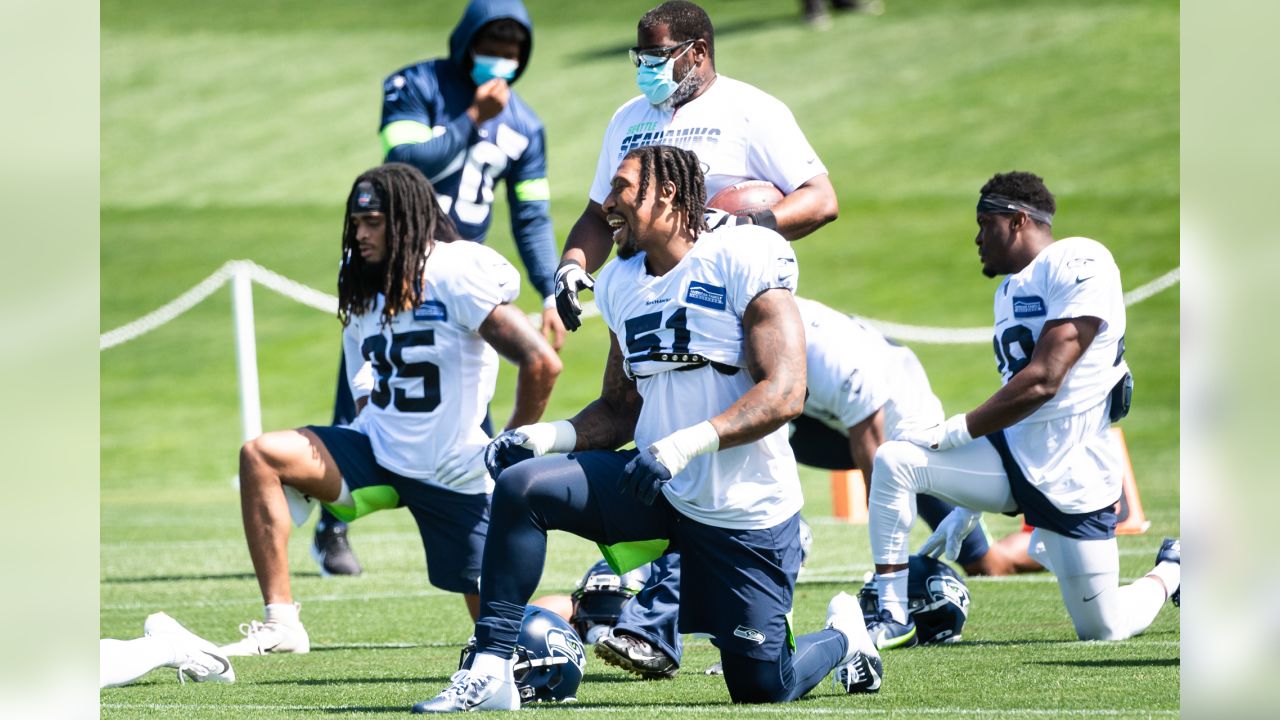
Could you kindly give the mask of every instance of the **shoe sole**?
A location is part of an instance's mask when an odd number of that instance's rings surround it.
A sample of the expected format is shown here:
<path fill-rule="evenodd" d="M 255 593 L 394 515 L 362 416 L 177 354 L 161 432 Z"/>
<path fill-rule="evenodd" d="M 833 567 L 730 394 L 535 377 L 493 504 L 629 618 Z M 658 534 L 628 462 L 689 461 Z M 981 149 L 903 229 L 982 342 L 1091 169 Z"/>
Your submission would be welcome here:
<path fill-rule="evenodd" d="M 595 655 L 606 664 L 619 668 L 646 680 L 665 680 L 674 678 L 679 669 L 674 669 L 668 673 L 659 671 L 650 671 L 639 668 L 628 658 L 618 653 L 603 643 L 596 643 L 595 648 Z"/>
<path fill-rule="evenodd" d="M 329 570 L 326 566 L 324 560 L 324 555 L 313 543 L 310 547 L 310 556 L 319 568 L 321 576 L 326 578 L 333 577 L 356 577 L 362 574 L 362 567 L 359 571 L 351 573 L 340 573 Z"/>

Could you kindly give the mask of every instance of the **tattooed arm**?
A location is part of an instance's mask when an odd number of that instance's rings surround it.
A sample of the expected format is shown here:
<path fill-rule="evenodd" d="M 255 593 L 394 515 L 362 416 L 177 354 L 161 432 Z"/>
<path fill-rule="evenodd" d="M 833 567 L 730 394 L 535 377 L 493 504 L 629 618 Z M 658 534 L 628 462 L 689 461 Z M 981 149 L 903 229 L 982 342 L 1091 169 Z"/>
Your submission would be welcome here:
<path fill-rule="evenodd" d="M 719 450 L 746 444 L 762 438 L 780 427 L 803 410 L 806 387 L 806 349 L 803 323 L 791 291 L 774 287 L 755 297 L 747 307 L 743 320 L 748 371 L 756 384 L 725 411 L 710 420 L 719 436 Z"/>
<path fill-rule="evenodd" d="M 508 429 L 538 421 L 545 409 L 554 384 L 562 369 L 562 363 L 545 339 L 529 323 L 521 312 L 510 304 L 499 304 L 479 327 L 479 334 L 503 357 L 518 367 L 515 403 L 512 414 L 504 428 Z"/>
<path fill-rule="evenodd" d="M 642 402 L 634 381 L 627 377 L 623 369 L 623 356 L 616 337 L 610 332 L 610 350 L 606 363 L 600 398 L 592 402 L 570 420 L 578 434 L 575 450 L 602 449 L 614 449 L 632 441 Z"/>

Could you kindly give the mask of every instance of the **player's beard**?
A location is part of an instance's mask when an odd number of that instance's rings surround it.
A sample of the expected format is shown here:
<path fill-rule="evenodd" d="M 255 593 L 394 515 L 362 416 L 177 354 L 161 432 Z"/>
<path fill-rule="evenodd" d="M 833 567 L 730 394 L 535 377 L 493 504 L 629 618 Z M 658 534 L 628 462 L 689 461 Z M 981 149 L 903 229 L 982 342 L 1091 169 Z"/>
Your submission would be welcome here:
<path fill-rule="evenodd" d="M 628 227 L 626 237 L 622 243 L 617 245 L 617 257 L 622 260 L 625 260 L 633 257 L 641 251 L 636 243 L 634 235 L 630 233 Z"/>
<path fill-rule="evenodd" d="M 679 105 L 698 93 L 704 85 L 704 80 L 690 68 L 673 93 L 657 107 L 664 112 L 671 112 Z"/>
<path fill-rule="evenodd" d="M 375 263 L 363 262 L 359 269 L 359 273 L 363 282 L 366 287 L 382 288 L 387 269 L 385 261 L 380 263 Z"/>

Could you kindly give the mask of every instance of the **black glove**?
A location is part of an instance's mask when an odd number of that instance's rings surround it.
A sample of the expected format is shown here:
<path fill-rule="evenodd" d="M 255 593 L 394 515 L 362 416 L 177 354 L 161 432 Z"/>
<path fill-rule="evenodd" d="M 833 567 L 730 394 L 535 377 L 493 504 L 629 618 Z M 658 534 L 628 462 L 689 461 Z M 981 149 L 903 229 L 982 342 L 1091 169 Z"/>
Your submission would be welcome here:
<path fill-rule="evenodd" d="M 530 438 L 524 433 L 517 430 L 509 430 L 502 433 L 488 444 L 484 451 L 484 463 L 490 475 L 495 481 L 503 470 L 519 462 L 535 457 L 535 451 L 523 446 Z"/>
<path fill-rule="evenodd" d="M 673 474 L 648 450 L 643 450 L 625 466 L 619 485 L 619 492 L 630 493 L 646 505 L 652 505 L 663 486 L 671 480 Z"/>
<path fill-rule="evenodd" d="M 578 298 L 578 292 L 585 289 L 594 289 L 595 280 L 577 261 L 567 261 L 557 270 L 555 278 L 555 298 L 557 313 L 568 331 L 576 331 L 581 325 L 582 308 Z"/>

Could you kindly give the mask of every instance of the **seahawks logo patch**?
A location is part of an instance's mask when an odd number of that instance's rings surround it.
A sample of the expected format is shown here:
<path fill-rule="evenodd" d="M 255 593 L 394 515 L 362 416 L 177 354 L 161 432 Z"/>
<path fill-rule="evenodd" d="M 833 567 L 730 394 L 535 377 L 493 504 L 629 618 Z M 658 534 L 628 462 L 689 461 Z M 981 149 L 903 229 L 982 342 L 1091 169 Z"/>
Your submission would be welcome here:
<path fill-rule="evenodd" d="M 691 281 L 685 299 L 687 303 L 717 310 L 726 310 L 726 299 L 727 293 L 726 288 L 696 281 Z"/>
<path fill-rule="evenodd" d="M 1044 300 L 1038 296 L 1014 296 L 1012 302 L 1013 314 L 1015 318 L 1019 318 L 1045 316 L 1047 312 Z"/>

